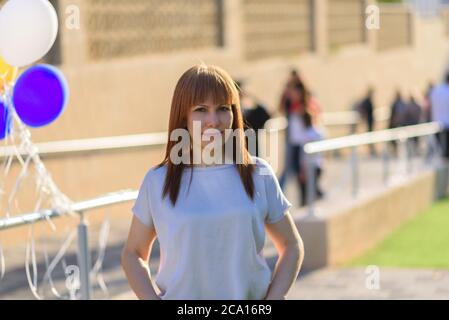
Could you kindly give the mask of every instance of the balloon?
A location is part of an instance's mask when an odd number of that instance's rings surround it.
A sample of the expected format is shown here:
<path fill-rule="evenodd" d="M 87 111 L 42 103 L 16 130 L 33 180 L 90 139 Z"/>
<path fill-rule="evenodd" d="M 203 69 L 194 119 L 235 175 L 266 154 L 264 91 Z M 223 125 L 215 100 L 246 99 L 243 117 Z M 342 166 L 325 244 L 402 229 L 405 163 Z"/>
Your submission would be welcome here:
<path fill-rule="evenodd" d="M 9 117 L 9 113 L 8 109 L 2 100 L 0 100 L 0 140 L 4 139 L 9 133 L 11 128 L 11 118 Z"/>
<path fill-rule="evenodd" d="M 63 74 L 55 67 L 43 64 L 31 67 L 24 72 L 18 79 L 14 87 L 13 94 L 13 104 L 17 114 L 22 121 L 27 125 L 31 127 L 39 127 L 47 125 L 56 120 L 63 111 L 68 101 L 68 84 Z"/>
<path fill-rule="evenodd" d="M 22 67 L 33 63 L 41 59 L 50 50 L 56 39 L 58 28 L 58 18 L 55 10 L 48 0 L 10 0 L 5 3 L 0 12 L 0 54 L 9 65 L 17 67 Z"/>
<path fill-rule="evenodd" d="M 13 83 L 16 78 L 18 73 L 18 69 L 17 67 L 13 67 L 9 65 L 0 57 L 0 92 L 2 92 L 5 85 L 5 84 L 9 85 Z"/>

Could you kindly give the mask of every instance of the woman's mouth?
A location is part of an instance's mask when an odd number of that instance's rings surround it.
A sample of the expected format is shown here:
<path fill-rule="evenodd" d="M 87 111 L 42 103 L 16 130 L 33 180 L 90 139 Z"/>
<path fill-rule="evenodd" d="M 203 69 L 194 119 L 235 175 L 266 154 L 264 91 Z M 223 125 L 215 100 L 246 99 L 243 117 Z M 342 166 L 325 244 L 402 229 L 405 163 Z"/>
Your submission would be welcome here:
<path fill-rule="evenodd" d="M 221 131 L 213 130 L 215 131 L 211 131 L 203 132 L 203 136 L 207 137 L 220 136 L 222 135 L 222 132 Z"/>

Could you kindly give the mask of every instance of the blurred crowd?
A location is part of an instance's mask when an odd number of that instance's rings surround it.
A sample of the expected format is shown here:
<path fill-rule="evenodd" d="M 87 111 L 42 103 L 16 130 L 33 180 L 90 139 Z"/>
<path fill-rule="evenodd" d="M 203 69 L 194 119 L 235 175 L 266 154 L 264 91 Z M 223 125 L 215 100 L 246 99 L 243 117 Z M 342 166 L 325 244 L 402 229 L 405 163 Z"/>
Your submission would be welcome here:
<path fill-rule="evenodd" d="M 303 148 L 306 143 L 323 140 L 326 136 L 322 119 L 322 107 L 297 70 L 292 68 L 281 95 L 277 112 L 286 118 L 287 122 L 284 144 L 284 161 L 279 179 L 280 187 L 284 190 L 288 180 L 293 176 L 298 186 L 300 206 L 308 205 L 308 198 L 307 177 L 313 177 L 313 199 L 319 199 L 325 196 L 320 186 L 320 178 L 323 173 L 323 165 L 321 155 L 308 156 L 307 160 Z M 442 83 L 438 85 L 429 84 L 423 94 L 421 99 L 413 94 L 404 95 L 400 90 L 396 91 L 390 106 L 387 128 L 391 129 L 434 121 L 440 123 L 443 131 L 435 136 L 442 154 L 447 160 L 449 156 L 449 72 Z M 241 96 L 241 103 L 246 124 L 248 128 L 252 128 L 256 130 L 263 129 L 266 123 L 271 117 L 267 107 L 254 96 L 245 90 L 243 81 L 237 82 Z M 359 128 L 362 124 L 362 131 L 372 132 L 376 126 L 374 97 L 375 89 L 370 85 L 364 95 L 352 105 L 351 109 L 357 116 L 358 121 L 350 125 L 350 134 L 360 132 Z M 397 144 L 394 140 L 391 144 L 391 152 L 393 156 L 397 154 Z M 375 145 L 371 144 L 369 150 L 371 156 L 377 157 Z M 414 150 L 418 153 L 418 138 L 412 139 Z M 256 156 L 260 153 L 256 134 Z"/>

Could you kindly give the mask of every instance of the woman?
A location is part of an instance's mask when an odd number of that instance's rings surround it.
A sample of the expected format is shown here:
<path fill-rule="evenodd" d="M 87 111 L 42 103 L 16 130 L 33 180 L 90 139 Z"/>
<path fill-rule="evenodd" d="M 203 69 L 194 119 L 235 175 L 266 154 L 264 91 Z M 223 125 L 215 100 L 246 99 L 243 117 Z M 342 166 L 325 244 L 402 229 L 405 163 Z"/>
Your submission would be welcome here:
<path fill-rule="evenodd" d="M 225 71 L 217 67 L 201 65 L 189 69 L 180 79 L 176 87 L 172 102 L 169 127 L 169 138 L 164 161 L 146 174 L 133 209 L 134 214 L 127 241 L 122 254 L 122 264 L 131 287 L 139 299 L 285 299 L 296 279 L 303 260 L 303 248 L 302 241 L 288 210 L 291 205 L 281 191 L 272 169 L 264 160 L 250 156 L 244 142 L 243 125 L 238 92 L 233 81 Z M 280 255 L 273 276 L 262 254 L 266 230 Z M 158 273 L 153 282 L 147 263 L 156 236 L 159 240 L 161 255 Z M 172 139 L 176 131 L 182 135 L 181 129 L 188 133 L 189 142 L 178 143 Z M 211 144 L 220 145 L 214 152 L 215 163 L 211 163 L 205 156 Z M 227 133 L 230 129 L 238 132 L 230 138 Z M 200 148 L 201 156 L 194 152 Z M 202 138 L 197 138 L 197 128 Z M 212 139 L 213 143 L 203 141 Z"/>

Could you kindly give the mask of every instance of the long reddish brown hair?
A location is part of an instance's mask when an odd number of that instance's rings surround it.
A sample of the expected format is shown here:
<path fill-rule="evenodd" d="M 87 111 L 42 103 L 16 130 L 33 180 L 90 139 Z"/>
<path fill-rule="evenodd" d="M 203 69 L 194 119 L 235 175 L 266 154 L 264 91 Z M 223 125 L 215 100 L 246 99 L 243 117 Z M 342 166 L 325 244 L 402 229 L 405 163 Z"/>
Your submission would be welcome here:
<path fill-rule="evenodd" d="M 172 132 L 177 129 L 187 129 L 187 117 L 192 107 L 206 101 L 210 97 L 215 104 L 228 104 L 232 106 L 233 119 L 232 130 L 239 129 L 237 134 L 233 138 L 233 159 L 247 194 L 252 200 L 254 197 L 254 184 L 252 176 L 256 166 L 250 162 L 250 155 L 245 144 L 244 127 L 238 91 L 234 82 L 227 72 L 217 66 L 203 65 L 198 65 L 189 69 L 182 75 L 177 84 L 174 93 L 171 106 L 168 135 L 168 140 L 164 160 L 157 166 L 160 167 L 167 165 L 167 172 L 164 185 L 163 198 L 168 195 L 173 205 L 175 206 L 179 193 L 184 169 L 189 166 L 183 163 L 175 164 L 171 161 L 170 156 L 172 148 L 177 144 L 177 141 L 171 141 L 170 137 Z M 240 155 L 239 161 L 235 161 L 238 155 Z"/>

